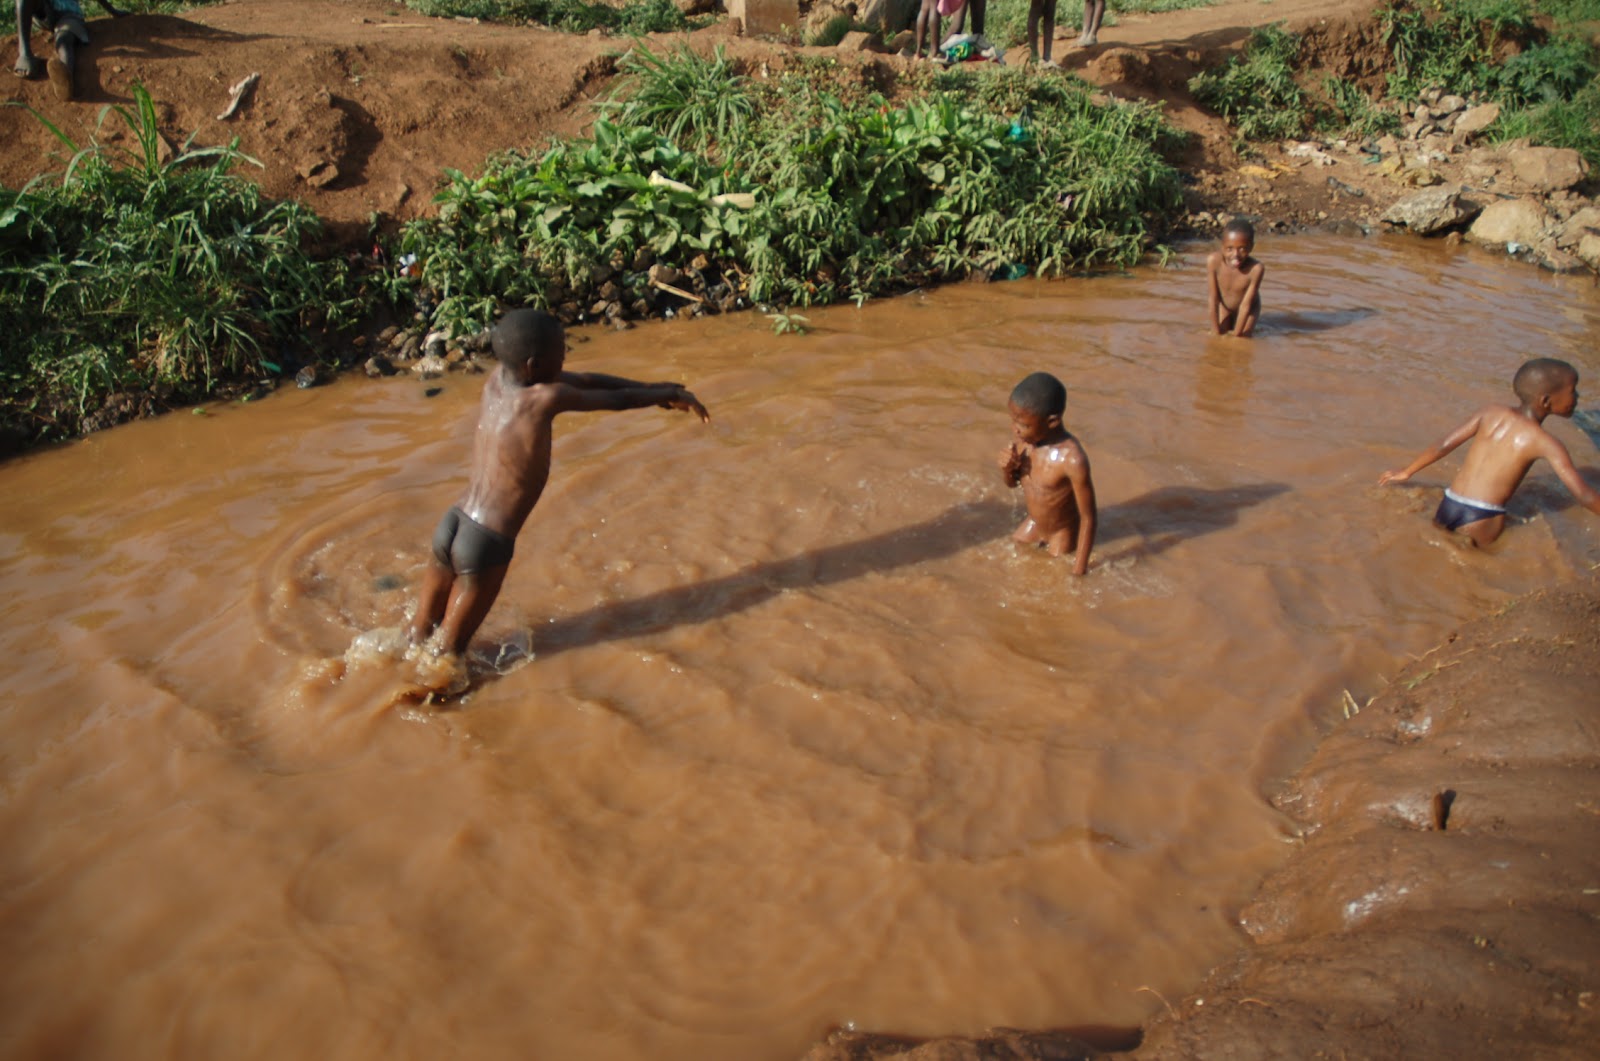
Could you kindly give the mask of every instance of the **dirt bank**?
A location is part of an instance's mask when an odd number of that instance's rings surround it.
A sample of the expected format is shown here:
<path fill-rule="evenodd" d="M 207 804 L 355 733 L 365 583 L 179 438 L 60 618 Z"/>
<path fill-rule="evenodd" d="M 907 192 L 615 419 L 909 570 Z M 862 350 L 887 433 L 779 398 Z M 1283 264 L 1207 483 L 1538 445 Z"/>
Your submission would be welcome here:
<path fill-rule="evenodd" d="M 77 142 L 126 139 L 119 122 L 99 123 L 103 105 L 131 103 L 131 85 L 142 81 L 160 105 L 162 128 L 171 143 L 219 144 L 235 137 L 263 168 L 251 171 L 271 196 L 302 199 L 346 237 L 355 238 L 374 220 L 403 220 L 430 212 L 432 193 L 445 169 L 474 170 L 489 153 L 582 132 L 615 76 L 615 57 L 629 42 L 600 32 L 578 37 L 538 28 L 431 19 L 373 0 L 243 0 L 170 16 L 150 15 L 92 21 L 93 45 L 83 51 L 79 103 L 57 102 L 44 81 L 0 81 L 0 97 L 38 110 Z M 1359 80 L 1373 53 L 1372 0 L 1227 0 L 1214 6 L 1154 15 L 1125 15 L 1094 50 L 1070 48 L 1071 29 L 1061 28 L 1058 55 L 1063 67 L 1119 97 L 1162 101 L 1171 120 L 1193 136 L 1181 165 L 1190 179 L 1188 203 L 1194 213 L 1244 212 L 1291 224 L 1316 224 L 1346 219 L 1371 223 L 1405 188 L 1351 159 L 1336 169 L 1340 182 L 1357 195 L 1328 184 L 1329 171 L 1268 147 L 1255 166 L 1242 168 L 1227 124 L 1196 105 L 1187 87 L 1190 76 L 1230 55 L 1261 24 L 1280 20 L 1308 34 L 1320 64 Z M 738 37 L 725 22 L 693 34 L 651 37 L 657 49 L 686 40 L 705 50 L 721 43 L 757 76 L 799 53 L 836 56 L 849 76 L 888 86 L 912 63 L 901 56 L 812 48 Z M 68 152 L 27 109 L 0 107 L 0 182 L 12 188 L 65 167 Z M 252 72 L 263 76 L 237 115 L 222 121 L 231 87 Z"/>
<path fill-rule="evenodd" d="M 1170 999 L 1132 1056 L 1153 1061 L 1296 1058 L 1591 1058 L 1600 1035 L 1600 685 L 1600 578 L 1540 591 L 1469 625 L 1403 670 L 1384 692 L 1323 740 L 1310 761 L 1273 800 L 1302 827 L 1302 845 L 1239 915 L 1252 942 L 1184 999 Z M 990 1039 L 912 1043 L 871 1035 L 841 1035 L 811 1051 L 807 1061 L 1057 1059 L 1100 1056 L 1084 1039 L 1115 1046 L 1082 1029 L 1072 1033 L 998 1033 Z"/>

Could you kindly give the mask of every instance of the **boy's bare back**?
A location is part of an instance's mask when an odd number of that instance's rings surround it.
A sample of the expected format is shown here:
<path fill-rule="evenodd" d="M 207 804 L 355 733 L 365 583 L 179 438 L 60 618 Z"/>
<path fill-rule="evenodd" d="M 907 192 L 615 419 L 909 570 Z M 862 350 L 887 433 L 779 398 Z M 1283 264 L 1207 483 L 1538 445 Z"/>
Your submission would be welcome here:
<path fill-rule="evenodd" d="M 1378 484 L 1401 483 L 1463 444 L 1471 442 L 1462 466 L 1452 481 L 1435 521 L 1446 530 L 1459 531 L 1475 544 L 1488 545 L 1497 538 L 1504 525 L 1504 507 L 1536 460 L 1547 460 L 1561 481 L 1583 506 L 1600 514 L 1600 496 L 1583 481 L 1563 443 L 1542 426 L 1548 415 L 1571 417 L 1577 402 L 1577 372 L 1565 362 L 1536 358 L 1520 368 L 1513 385 L 1523 403 L 1519 408 L 1496 403 L 1483 407 L 1406 467 L 1381 474 Z"/>

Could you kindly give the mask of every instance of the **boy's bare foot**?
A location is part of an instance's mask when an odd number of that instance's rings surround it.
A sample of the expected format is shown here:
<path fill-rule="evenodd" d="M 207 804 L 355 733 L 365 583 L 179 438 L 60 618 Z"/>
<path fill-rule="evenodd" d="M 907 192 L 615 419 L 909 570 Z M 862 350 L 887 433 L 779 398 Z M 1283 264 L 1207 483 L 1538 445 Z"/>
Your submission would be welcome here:
<path fill-rule="evenodd" d="M 1059 64 L 1051 58 L 1040 59 L 1039 66 L 1044 69 L 1059 69 Z"/>
<path fill-rule="evenodd" d="M 1085 34 L 1080 40 L 1081 44 L 1086 47 L 1090 47 L 1094 46 L 1098 43 L 1096 34 Z"/>
<path fill-rule="evenodd" d="M 65 63 L 58 58 L 52 57 L 46 64 L 48 76 L 56 98 L 61 101 L 68 102 L 74 98 L 74 90 L 72 72 Z"/>
<path fill-rule="evenodd" d="M 38 57 L 30 55 L 26 57 L 20 56 L 13 68 L 14 74 L 20 78 L 29 79 L 40 76 L 44 71 L 45 64 Z"/>

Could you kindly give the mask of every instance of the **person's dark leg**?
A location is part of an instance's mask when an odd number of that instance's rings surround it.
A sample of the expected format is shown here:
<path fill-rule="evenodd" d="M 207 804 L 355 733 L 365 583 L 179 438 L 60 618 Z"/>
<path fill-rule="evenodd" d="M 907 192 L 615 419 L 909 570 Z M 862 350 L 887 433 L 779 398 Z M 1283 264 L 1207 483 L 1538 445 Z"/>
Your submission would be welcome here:
<path fill-rule="evenodd" d="M 965 21 L 967 8 L 971 11 L 971 34 L 981 36 L 984 32 L 987 0 L 969 0 L 967 7 L 963 12 L 962 17 Z"/>
<path fill-rule="evenodd" d="M 46 71 L 54 93 L 57 99 L 64 102 L 73 100 L 76 96 L 75 81 L 76 64 L 75 59 L 76 42 L 72 31 L 63 24 L 57 28 L 55 39 L 55 55 L 46 63 Z"/>
<path fill-rule="evenodd" d="M 464 652 L 473 636 L 486 617 L 499 593 L 508 569 L 505 565 L 478 572 L 458 575 L 452 588 L 443 621 L 440 625 L 440 639 L 446 651 L 457 654 Z"/>
<path fill-rule="evenodd" d="M 45 0 L 16 0 L 15 8 L 17 25 L 19 55 L 14 67 L 14 72 L 18 77 L 29 78 L 39 76 L 44 70 L 44 62 L 33 54 L 31 46 L 31 32 L 35 19 L 43 13 L 41 5 Z"/>
<path fill-rule="evenodd" d="M 1030 0 L 1030 4 L 1027 19 L 1027 41 L 1030 60 L 1037 61 L 1039 57 L 1038 44 L 1038 32 L 1043 6 L 1042 0 Z"/>
<path fill-rule="evenodd" d="M 1054 26 L 1057 0 L 1045 0 L 1041 29 L 1042 37 L 1042 64 L 1048 66 L 1053 66 L 1052 54 L 1054 34 Z"/>

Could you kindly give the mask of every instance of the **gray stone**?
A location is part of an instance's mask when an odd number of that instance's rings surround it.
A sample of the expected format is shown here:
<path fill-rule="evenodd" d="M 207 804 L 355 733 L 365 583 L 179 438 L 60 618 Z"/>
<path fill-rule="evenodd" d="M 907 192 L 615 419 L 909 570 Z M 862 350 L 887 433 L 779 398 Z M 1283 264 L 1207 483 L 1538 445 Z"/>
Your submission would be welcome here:
<path fill-rule="evenodd" d="M 1435 115 L 1443 115 L 1462 111 L 1466 109 L 1467 103 L 1465 99 L 1457 95 L 1447 95 L 1440 98 L 1435 105 Z"/>
<path fill-rule="evenodd" d="M 1468 238 L 1483 244 L 1533 246 L 1541 242 L 1550 219 L 1542 205 L 1531 199 L 1498 200 L 1484 208 L 1468 230 Z"/>
<path fill-rule="evenodd" d="M 423 379 L 436 378 L 445 374 L 449 370 L 449 365 L 443 358 L 430 355 L 422 358 L 412 367 L 412 371 L 416 373 Z"/>
<path fill-rule="evenodd" d="M 1588 268 L 1585 262 L 1577 255 L 1558 248 L 1548 242 L 1537 249 L 1537 264 L 1542 268 L 1555 273 L 1564 274 L 1587 272 Z"/>
<path fill-rule="evenodd" d="M 1567 148 L 1529 147 L 1507 153 L 1507 160 L 1517 180 L 1535 192 L 1543 193 L 1570 188 L 1581 181 L 1588 172 L 1588 164 L 1576 150 Z"/>
<path fill-rule="evenodd" d="M 846 34 L 835 47 L 838 52 L 853 53 L 875 50 L 875 34 L 861 31 L 853 31 Z"/>
<path fill-rule="evenodd" d="M 1442 185 L 1406 196 L 1393 204 L 1382 215 L 1383 222 L 1404 227 L 1418 235 L 1429 235 L 1468 221 L 1476 215 L 1479 207 L 1463 198 L 1461 186 L 1455 185 Z"/>
<path fill-rule="evenodd" d="M 1500 113 L 1500 105 L 1496 103 L 1487 103 L 1472 107 L 1463 112 L 1456 121 L 1453 130 L 1456 136 L 1466 139 L 1486 129 L 1496 121 Z"/>

